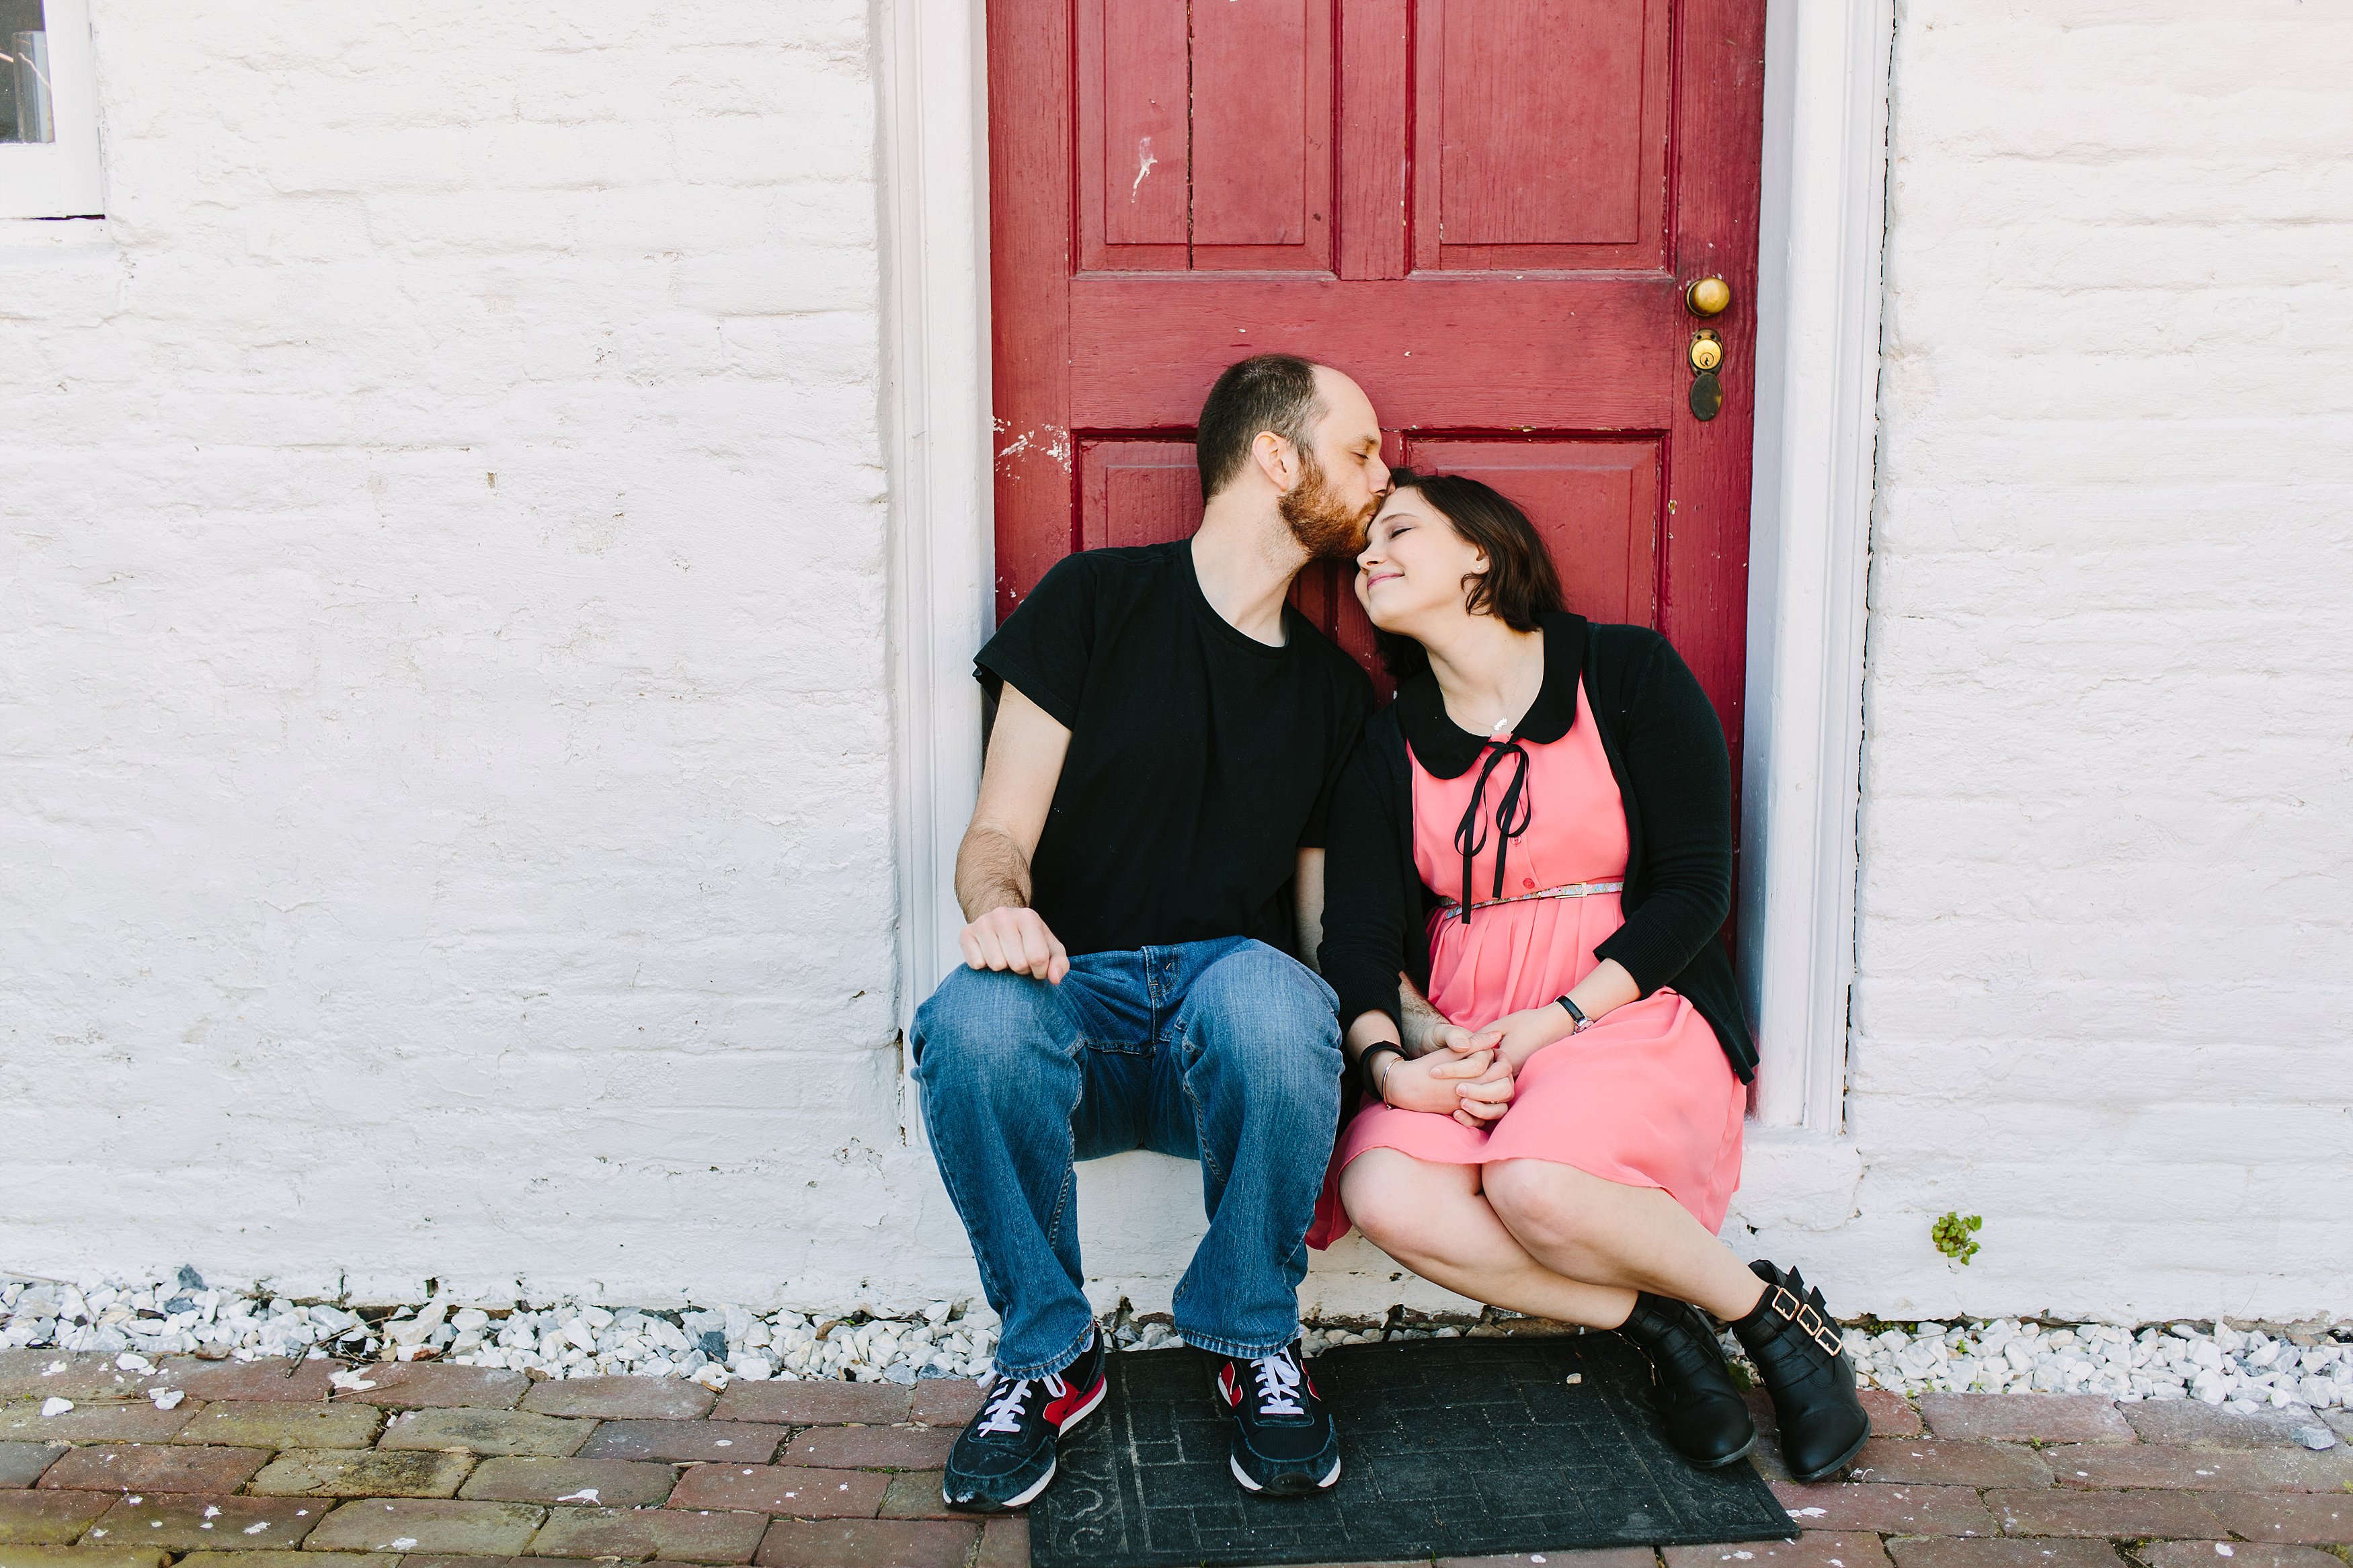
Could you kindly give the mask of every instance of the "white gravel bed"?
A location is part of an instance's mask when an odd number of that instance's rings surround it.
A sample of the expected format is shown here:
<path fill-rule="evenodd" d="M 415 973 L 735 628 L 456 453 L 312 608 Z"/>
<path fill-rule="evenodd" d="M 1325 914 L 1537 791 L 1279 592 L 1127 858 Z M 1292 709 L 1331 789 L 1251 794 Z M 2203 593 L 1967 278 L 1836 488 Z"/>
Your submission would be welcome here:
<path fill-rule="evenodd" d="M 128 1371 L 173 1353 L 239 1360 L 297 1354 L 381 1361 L 431 1359 L 562 1377 L 621 1374 L 688 1377 L 718 1388 L 731 1380 L 819 1379 L 913 1383 L 926 1377 L 986 1377 L 997 1342 L 997 1318 L 979 1302 L 939 1300 L 913 1311 L 764 1312 L 729 1304 L 656 1310 L 566 1300 L 471 1302 L 447 1298 L 386 1307 L 303 1301 L 210 1286 L 191 1268 L 168 1279 L 51 1281 L 8 1278 L 0 1286 L 0 1347 L 114 1353 Z M 2329 1326 L 2172 1322 L 2137 1328 L 2005 1320 L 1848 1328 L 1846 1340 L 1862 1383 L 1912 1395 L 1929 1391 L 2088 1393 L 2123 1400 L 2192 1398 L 2247 1413 L 2265 1407 L 2353 1407 L 2353 1318 Z M 1502 1333 L 1497 1322 L 1426 1323 L 1308 1325 L 1305 1350 L 1374 1341 Z M 1176 1343 L 1166 1321 L 1135 1319 L 1124 1310 L 1104 1324 L 1122 1351 Z"/>

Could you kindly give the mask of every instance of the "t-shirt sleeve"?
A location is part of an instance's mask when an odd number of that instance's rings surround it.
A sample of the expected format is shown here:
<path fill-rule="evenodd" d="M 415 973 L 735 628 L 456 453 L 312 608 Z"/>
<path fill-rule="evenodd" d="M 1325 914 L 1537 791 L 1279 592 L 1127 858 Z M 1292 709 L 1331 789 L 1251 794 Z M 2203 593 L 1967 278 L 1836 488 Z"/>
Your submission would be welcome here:
<path fill-rule="evenodd" d="M 1327 847 L 1332 803 L 1336 785 L 1356 750 L 1364 724 L 1373 707 L 1373 693 L 1369 680 L 1353 660 L 1347 660 L 1330 752 L 1325 758 L 1324 774 L 1316 799 L 1300 836 L 1299 848 L 1320 848 Z"/>
<path fill-rule="evenodd" d="M 1066 728 L 1075 728 L 1093 644 L 1095 585 L 1093 574 L 1080 555 L 1071 555 L 1056 563 L 975 657 L 975 675 L 994 700 L 1004 684 L 1011 685 Z"/>

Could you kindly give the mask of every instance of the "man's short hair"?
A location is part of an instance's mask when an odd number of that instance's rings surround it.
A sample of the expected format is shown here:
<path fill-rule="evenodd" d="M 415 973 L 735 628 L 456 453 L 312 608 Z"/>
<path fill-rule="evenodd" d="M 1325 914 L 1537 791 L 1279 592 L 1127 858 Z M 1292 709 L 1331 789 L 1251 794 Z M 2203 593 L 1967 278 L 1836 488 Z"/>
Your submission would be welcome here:
<path fill-rule="evenodd" d="M 1283 437 L 1312 460 L 1314 426 L 1327 410 L 1315 388 L 1315 363 L 1293 354 L 1270 353 L 1250 357 L 1229 367 L 1219 377 L 1206 400 L 1198 420 L 1196 445 L 1202 495 L 1205 502 L 1239 477 L 1249 463 L 1256 436 L 1263 430 Z"/>

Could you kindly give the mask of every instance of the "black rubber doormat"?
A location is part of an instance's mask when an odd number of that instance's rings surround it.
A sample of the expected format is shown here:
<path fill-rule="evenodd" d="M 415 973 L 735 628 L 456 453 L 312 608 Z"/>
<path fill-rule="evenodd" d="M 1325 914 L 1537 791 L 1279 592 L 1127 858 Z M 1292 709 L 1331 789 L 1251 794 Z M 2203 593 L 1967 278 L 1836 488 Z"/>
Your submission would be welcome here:
<path fill-rule="evenodd" d="M 1703 1473 L 1669 1449 L 1649 1401 L 1649 1365 L 1614 1333 L 1577 1336 L 1435 1340 L 1339 1347 L 1314 1358 L 1310 1370 L 1340 1429 L 1343 1477 L 1329 1492 L 1307 1499 L 1250 1499 L 1228 1471 L 1228 1422 L 1210 1399 L 1208 1359 L 1188 1349 L 1113 1354 L 1106 1405 L 1062 1444 L 1058 1478 L 1029 1511 L 1034 1568 L 1175 1568 L 1178 1565 L 1363 1562 L 1630 1545 L 1687 1544 L 1792 1538 L 1790 1518 L 1749 1464 Z"/>

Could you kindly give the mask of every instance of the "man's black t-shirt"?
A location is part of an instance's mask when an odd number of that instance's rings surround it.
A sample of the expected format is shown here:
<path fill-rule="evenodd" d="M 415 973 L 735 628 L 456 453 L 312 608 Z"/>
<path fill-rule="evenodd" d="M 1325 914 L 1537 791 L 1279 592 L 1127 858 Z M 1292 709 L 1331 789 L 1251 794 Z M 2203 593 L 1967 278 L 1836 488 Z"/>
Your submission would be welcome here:
<path fill-rule="evenodd" d="M 1283 647 L 1267 647 L 1226 622 L 1201 594 L 1187 542 L 1074 553 L 1055 565 L 976 657 L 976 675 L 992 691 L 1008 682 L 1071 731 L 1071 743 L 1032 865 L 1032 904 L 1072 954 L 1245 935 L 1290 951 L 1293 922 L 1287 894 L 1299 848 L 1322 847 L 1331 787 L 1372 704 L 1371 684 L 1357 665 L 1286 604 Z"/>

